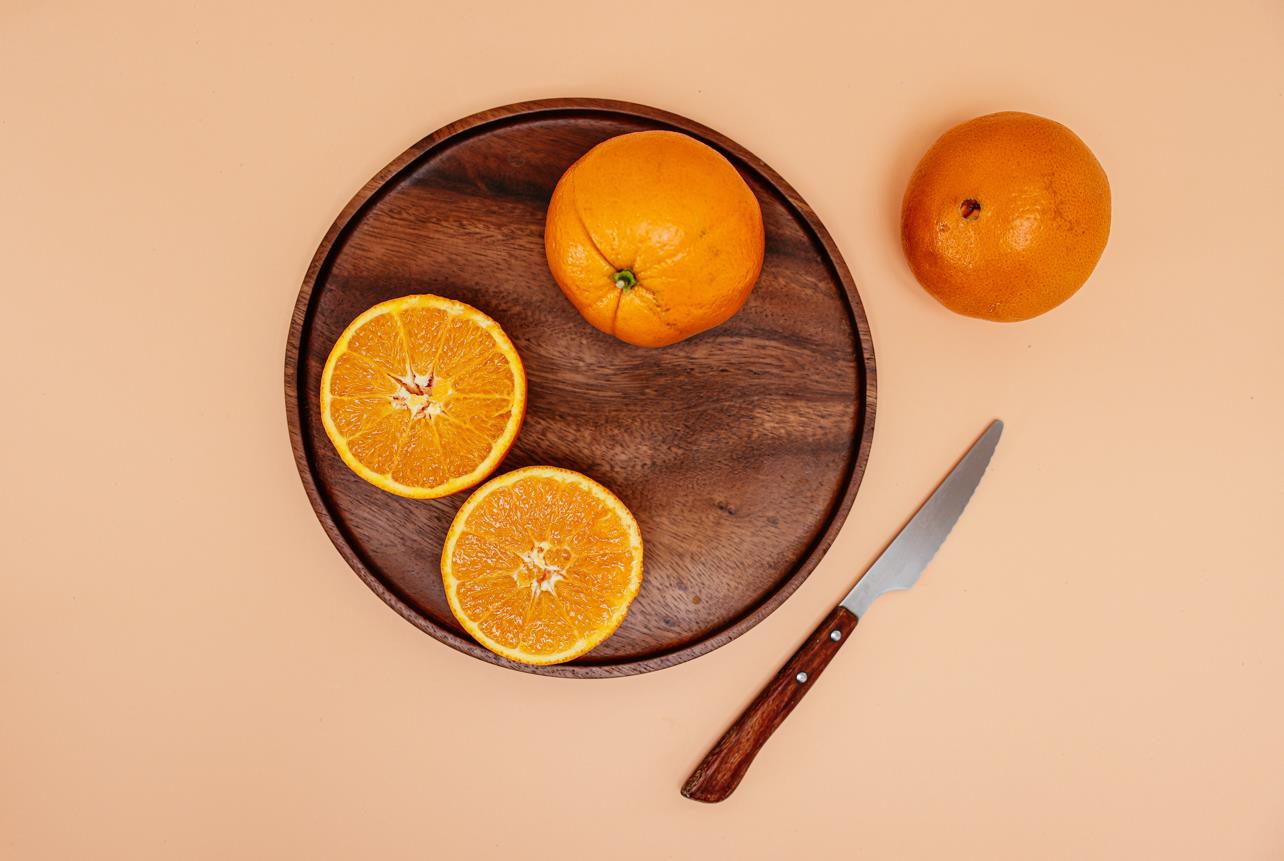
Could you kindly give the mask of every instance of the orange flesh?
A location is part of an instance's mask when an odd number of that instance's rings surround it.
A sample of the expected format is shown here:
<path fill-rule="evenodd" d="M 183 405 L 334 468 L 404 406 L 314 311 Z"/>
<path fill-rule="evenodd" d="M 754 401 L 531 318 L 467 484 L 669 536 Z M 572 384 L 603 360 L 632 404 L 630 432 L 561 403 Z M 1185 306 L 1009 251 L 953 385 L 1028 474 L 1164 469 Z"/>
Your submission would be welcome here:
<path fill-rule="evenodd" d="M 641 583 L 642 543 L 636 522 L 621 502 L 590 478 L 553 467 L 532 467 L 504 475 L 479 489 L 465 504 L 453 524 L 443 552 L 443 578 L 450 604 L 461 624 L 488 649 L 515 660 L 545 664 L 569 660 L 596 646 L 618 627 Z"/>
<path fill-rule="evenodd" d="M 403 496 L 436 497 L 473 485 L 492 471 L 507 450 L 520 423 L 525 401 L 524 373 L 512 345 L 493 321 L 466 305 L 430 295 L 391 301 L 363 314 L 336 344 L 323 376 L 322 405 L 327 431 L 346 463 L 370 482 Z"/>

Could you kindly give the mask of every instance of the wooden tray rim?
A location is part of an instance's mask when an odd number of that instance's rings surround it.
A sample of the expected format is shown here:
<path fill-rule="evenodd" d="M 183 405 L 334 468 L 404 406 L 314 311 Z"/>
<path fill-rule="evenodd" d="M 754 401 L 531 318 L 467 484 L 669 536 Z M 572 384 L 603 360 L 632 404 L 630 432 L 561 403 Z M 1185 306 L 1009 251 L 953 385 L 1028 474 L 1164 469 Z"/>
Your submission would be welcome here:
<path fill-rule="evenodd" d="M 322 239 L 310 263 L 293 310 L 285 353 L 285 397 L 288 430 L 298 472 L 315 514 L 342 557 L 375 594 L 415 627 L 464 654 L 504 667 L 538 675 L 574 678 L 604 678 L 634 675 L 678 665 L 731 642 L 770 615 L 804 582 L 832 545 L 851 508 L 867 464 L 872 444 L 877 392 L 874 350 L 869 325 L 854 280 L 832 237 L 810 207 L 792 187 L 766 163 L 723 134 L 680 115 L 641 104 L 608 99 L 567 97 L 525 101 L 480 111 L 442 127 L 418 141 L 371 178 L 344 207 Z M 441 143 L 496 122 L 543 113 L 601 113 L 631 116 L 693 134 L 747 164 L 780 193 L 823 246 L 828 263 L 840 282 L 861 350 L 864 399 L 859 405 L 860 440 L 840 500 L 829 512 L 826 524 L 794 571 L 747 614 L 713 634 L 672 651 L 637 660 L 588 665 L 529 666 L 493 654 L 472 640 L 441 626 L 401 599 L 365 562 L 331 512 L 313 474 L 313 453 L 303 430 L 305 412 L 298 384 L 300 349 L 311 320 L 312 290 L 329 267 L 330 257 L 356 215 L 377 200 L 380 190 Z"/>

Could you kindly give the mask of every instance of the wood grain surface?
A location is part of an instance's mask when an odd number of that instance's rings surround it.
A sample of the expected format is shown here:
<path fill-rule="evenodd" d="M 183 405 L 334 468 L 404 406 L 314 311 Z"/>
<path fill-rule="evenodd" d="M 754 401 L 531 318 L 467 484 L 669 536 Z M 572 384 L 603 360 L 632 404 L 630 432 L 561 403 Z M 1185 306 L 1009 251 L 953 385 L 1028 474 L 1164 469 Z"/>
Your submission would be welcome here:
<path fill-rule="evenodd" d="M 724 734 L 695 769 L 681 791 L 686 798 L 709 803 L 722 801 L 730 795 L 740 783 L 758 752 L 812 687 L 856 627 L 859 618 L 841 605 L 833 609 Z"/>
<path fill-rule="evenodd" d="M 301 477 L 319 519 L 347 562 L 382 599 L 426 633 L 470 655 L 523 671 L 574 677 L 625 675 L 671 666 L 727 643 L 769 614 L 807 577 L 837 534 L 860 482 L 871 444 L 876 390 L 872 342 L 855 285 L 832 240 L 811 210 L 775 172 L 732 140 L 682 117 L 631 103 L 561 98 L 493 109 L 449 125 L 416 144 L 372 179 L 343 210 L 315 253 L 298 298 L 286 349 L 285 382 L 289 432 Z M 575 663 L 537 668 L 511 663 L 481 648 L 458 627 L 445 602 L 438 565 L 442 539 L 465 494 L 432 501 L 403 500 L 364 483 L 343 465 L 322 431 L 317 401 L 321 366 L 342 329 L 370 304 L 423 291 L 462 300 L 493 316 L 512 337 L 527 366 L 529 397 L 525 426 L 500 470 L 546 463 L 583 471 L 615 491 L 639 518 L 647 548 L 644 584 L 625 622 L 614 636 Z M 659 351 L 633 347 L 592 329 L 562 296 L 546 268 L 542 238 L 546 204 L 561 173 L 590 147 L 616 134 L 665 127 L 692 134 L 726 154 L 760 200 L 766 229 L 766 257 L 761 279 L 741 313 L 714 330 Z"/>

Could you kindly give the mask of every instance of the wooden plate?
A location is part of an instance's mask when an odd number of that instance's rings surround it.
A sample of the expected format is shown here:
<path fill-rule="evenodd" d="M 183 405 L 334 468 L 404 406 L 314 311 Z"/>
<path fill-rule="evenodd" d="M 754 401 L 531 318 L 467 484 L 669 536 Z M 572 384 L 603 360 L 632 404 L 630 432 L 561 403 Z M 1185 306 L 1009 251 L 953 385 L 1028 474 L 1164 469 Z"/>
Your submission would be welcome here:
<path fill-rule="evenodd" d="M 418 628 L 462 652 L 504 666 L 547 675 L 589 677 L 628 675 L 676 665 L 725 644 L 764 618 L 801 584 L 833 541 L 852 503 L 868 456 L 874 420 L 875 372 L 871 338 L 855 285 L 831 238 L 809 207 L 772 169 L 735 142 L 700 124 L 654 108 L 614 101 L 559 99 L 512 105 L 480 113 L 445 127 L 417 143 L 372 179 L 343 210 L 318 248 L 298 296 L 286 349 L 285 384 L 289 430 L 298 468 L 317 516 L 345 559 L 373 591 Z M 362 310 L 387 298 L 426 291 L 458 299 L 481 309 L 501 323 L 521 353 L 528 373 L 529 399 L 525 425 L 500 471 L 536 463 L 582 470 L 615 491 L 637 516 L 646 544 L 644 584 L 626 620 L 614 636 L 576 662 L 541 669 L 512 663 L 483 649 L 461 630 L 445 602 L 439 569 L 442 539 L 466 493 L 434 501 L 407 500 L 382 492 L 350 473 L 325 436 L 318 410 L 320 370 L 338 335 Z M 719 149 L 738 168 L 761 202 L 766 229 L 766 259 L 760 280 L 744 308 L 724 326 L 658 351 L 631 347 L 590 327 L 560 293 L 547 269 L 542 238 L 546 205 L 562 172 L 591 146 L 614 135 L 651 128 L 679 129 Z"/>

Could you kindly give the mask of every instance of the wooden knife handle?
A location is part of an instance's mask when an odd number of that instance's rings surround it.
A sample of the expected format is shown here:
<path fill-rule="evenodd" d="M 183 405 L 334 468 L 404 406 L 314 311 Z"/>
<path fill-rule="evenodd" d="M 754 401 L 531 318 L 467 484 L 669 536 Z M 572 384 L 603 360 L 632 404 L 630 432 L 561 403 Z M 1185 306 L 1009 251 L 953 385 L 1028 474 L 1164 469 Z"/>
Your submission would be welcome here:
<path fill-rule="evenodd" d="M 829 614 L 719 740 L 693 772 L 682 789 L 682 795 L 693 800 L 712 803 L 725 800 L 738 786 L 758 752 L 816 681 L 857 625 L 858 617 L 840 605 Z"/>

